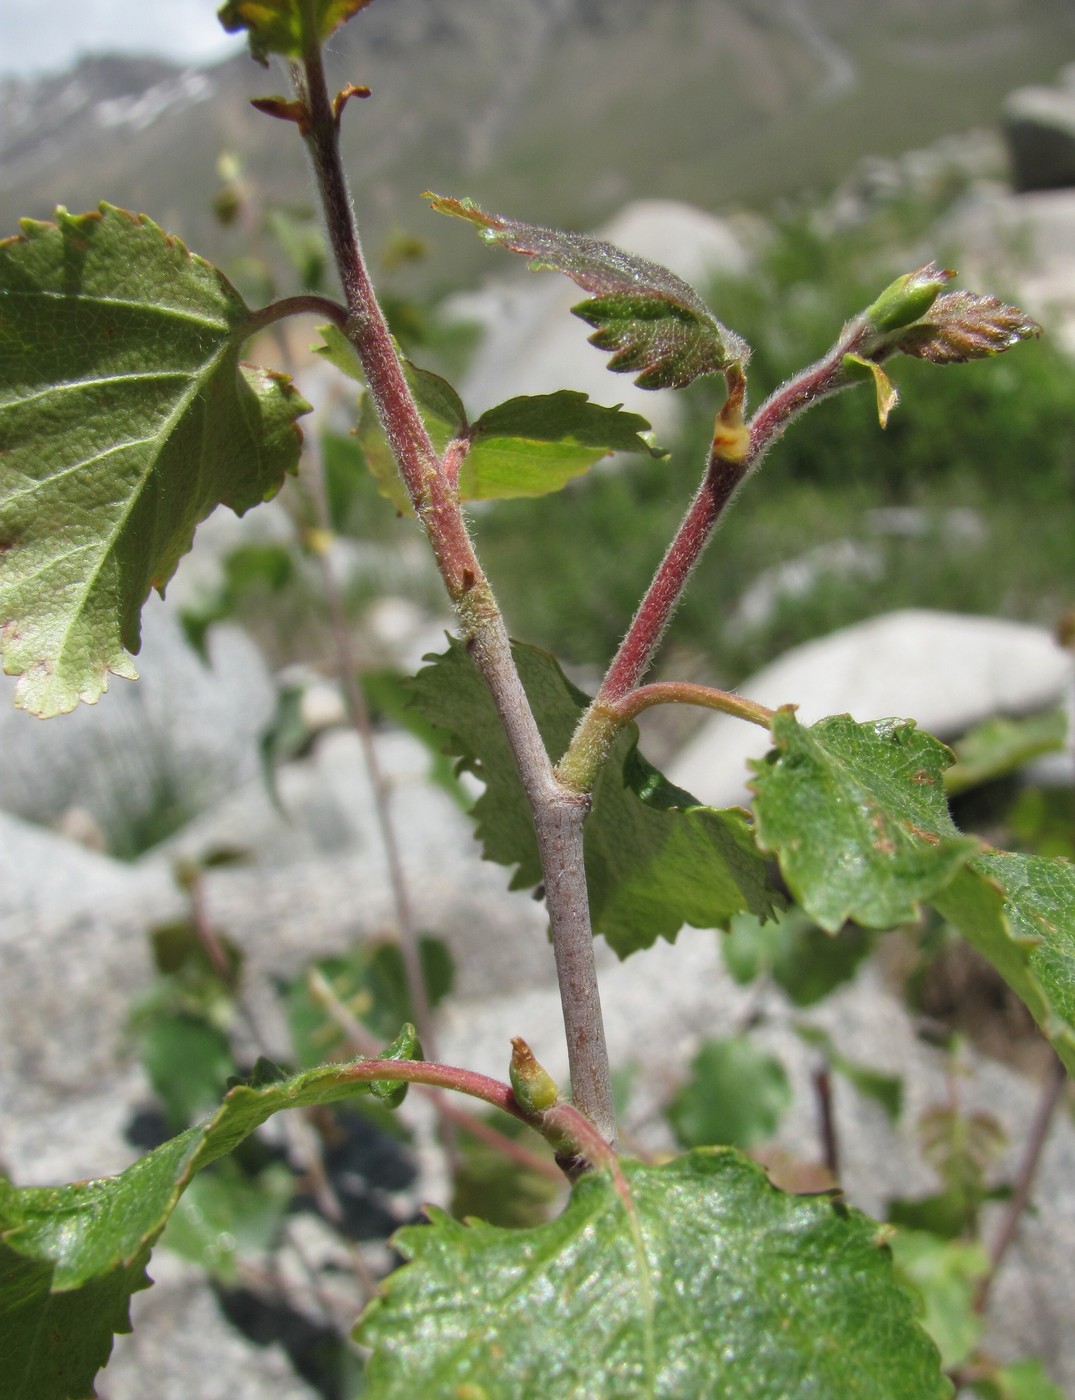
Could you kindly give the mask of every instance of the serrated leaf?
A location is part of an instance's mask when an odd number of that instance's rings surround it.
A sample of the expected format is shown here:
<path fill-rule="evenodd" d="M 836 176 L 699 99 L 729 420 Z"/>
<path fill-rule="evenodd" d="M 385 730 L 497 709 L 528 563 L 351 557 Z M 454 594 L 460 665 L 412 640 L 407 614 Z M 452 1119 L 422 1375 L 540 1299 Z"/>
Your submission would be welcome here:
<path fill-rule="evenodd" d="M 470 428 L 471 447 L 460 471 L 459 488 L 463 500 L 535 497 L 558 490 L 613 451 L 649 454 L 658 458 L 667 454 L 653 447 L 640 436 L 649 430 L 647 419 L 618 407 L 604 407 L 590 401 L 585 393 L 567 390 L 547 395 L 518 397 L 487 411 Z"/>
<path fill-rule="evenodd" d="M 371 1092 L 370 1085 L 353 1080 L 346 1065 L 330 1065 L 282 1079 L 275 1067 L 260 1069 L 250 1081 L 232 1088 L 213 1117 L 163 1144 L 118 1175 L 61 1187 L 15 1187 L 0 1178 L 0 1376 L 20 1394 L 38 1400 L 77 1400 L 92 1394 L 92 1378 L 109 1356 L 112 1332 L 129 1330 L 126 1305 L 131 1293 L 148 1285 L 144 1270 L 151 1249 L 188 1184 L 201 1169 L 228 1153 L 275 1113 L 290 1108 L 327 1104 Z"/>
<path fill-rule="evenodd" d="M 745 812 L 737 808 L 720 811 L 702 806 L 686 792 L 673 786 L 637 752 L 638 730 L 632 723 L 620 734 L 597 781 L 585 833 L 585 859 L 594 932 L 602 933 L 621 958 L 661 938 L 672 941 L 684 923 L 703 928 L 725 927 L 733 914 L 748 909 L 764 918 L 772 912 L 774 897 Z M 415 704 L 432 724 L 449 734 L 448 747 L 486 786 L 472 810 L 484 858 L 516 868 L 511 888 L 528 888 L 541 882 L 541 870 L 529 814 L 493 703 L 462 642 L 451 640 L 448 651 L 422 670 L 410 685 Z M 516 642 L 512 652 L 550 755 L 561 756 L 589 699 L 566 679 L 554 658 L 538 648 Z"/>
<path fill-rule="evenodd" d="M 246 29 L 252 57 L 264 65 L 268 66 L 268 54 L 275 53 L 292 58 L 301 58 L 307 23 L 313 24 L 312 38 L 321 44 L 340 26 L 371 1 L 369 0 L 275 0 L 229 0 L 218 10 L 218 17 L 224 29 L 231 34 Z"/>
<path fill-rule="evenodd" d="M 367 1400 L 456 1400 L 465 1395 L 534 1400 L 583 1395 L 588 1400 L 682 1400 L 688 1396 L 786 1400 L 789 1396 L 862 1397 L 871 1400 L 941 1400 L 953 1392 L 939 1370 L 937 1351 L 913 1318 L 913 1299 L 896 1280 L 876 1225 L 838 1202 L 782 1194 L 768 1183 L 762 1169 L 731 1149 L 693 1152 L 659 1168 L 624 1162 L 630 1208 L 606 1174 L 593 1174 L 578 1182 L 562 1217 L 532 1230 L 504 1230 L 477 1222 L 461 1224 L 436 1211 L 431 1226 L 404 1228 L 395 1241 L 411 1262 L 393 1274 L 360 1322 L 356 1338 L 374 1349 L 365 1377 Z"/>
<path fill-rule="evenodd" d="M 952 761 L 949 749 L 908 721 L 888 719 L 860 725 L 848 716 L 832 716 L 804 729 L 788 709 L 775 714 L 771 727 L 777 748 L 754 766 L 755 809 L 759 848 L 777 854 L 784 876 L 800 905 L 823 928 L 835 933 L 848 918 L 873 929 L 889 927 L 917 918 L 920 904 L 945 886 L 980 846 L 977 839 L 959 834 L 949 815 L 943 788 L 943 769 Z"/>
<path fill-rule="evenodd" d="M 1040 714 L 1015 719 L 1002 716 L 990 718 L 970 731 L 953 746 L 956 762 L 944 774 L 945 789 L 950 796 L 986 782 L 1011 774 L 1040 755 L 1062 749 L 1067 735 L 1067 715 L 1061 708 Z"/>
<path fill-rule="evenodd" d="M 940 1239 L 924 1232 L 900 1230 L 895 1235 L 891 1244 L 897 1272 L 911 1282 L 922 1296 L 924 1307 L 923 1325 L 939 1348 L 944 1369 L 952 1370 L 967 1360 L 982 1334 L 984 1321 L 973 1306 L 977 1285 L 989 1270 L 989 1258 L 980 1242 Z"/>
<path fill-rule="evenodd" d="M 647 453 L 658 458 L 667 454 L 644 439 L 651 425 L 640 415 L 592 403 L 586 394 L 574 391 L 515 398 L 486 411 L 471 425 L 457 393 L 446 380 L 403 359 L 404 373 L 436 452 L 442 455 L 452 439 L 462 439 L 469 445 L 458 478 L 459 495 L 463 501 L 535 497 L 555 492 L 613 452 Z M 367 394 L 361 402 L 356 437 L 367 466 L 382 492 L 402 515 L 414 512 L 372 401 Z M 315 348 L 344 372 L 361 383 L 361 368 L 350 344 L 336 327 L 322 328 L 323 344 Z"/>
<path fill-rule="evenodd" d="M 895 349 L 907 355 L 940 364 L 962 363 L 1002 353 L 1023 340 L 1040 336 L 1042 327 L 1018 308 L 1001 302 L 997 297 L 963 290 L 938 296 L 926 317 L 905 329 L 893 343 Z"/>
<path fill-rule="evenodd" d="M 679 1144 L 684 1147 L 724 1145 L 747 1148 L 771 1138 L 792 1101 L 791 1087 L 782 1064 L 748 1038 L 742 1036 L 704 1042 L 692 1061 L 690 1078 L 682 1085 L 664 1112 Z"/>
<path fill-rule="evenodd" d="M 132 1294 L 151 1285 L 145 1270 L 150 1251 L 144 1249 L 127 1265 L 120 1265 L 74 1292 L 51 1293 L 52 1269 L 48 1263 L 28 1259 L 0 1242 L 0 1370 L 6 1394 L 24 1400 L 82 1400 L 95 1395 L 94 1378 L 111 1356 L 114 1334 L 130 1333 L 129 1301 Z M 3 1194 L 0 1188 L 0 1213 L 3 1208 Z"/>
<path fill-rule="evenodd" d="M 302 437 L 295 420 L 310 409 L 284 376 L 240 364 L 237 356 L 251 329 L 250 312 L 225 277 L 147 219 L 103 204 L 98 212 L 75 216 L 58 209 L 55 224 L 24 221 L 22 236 L 0 242 L 0 634 L 6 672 L 20 675 L 15 703 L 43 716 L 98 699 L 111 673 L 132 678 L 140 637 L 140 610 L 152 587 L 163 592 L 201 521 L 221 502 L 240 514 L 274 494 L 297 463 Z"/>
<path fill-rule="evenodd" d="M 1070 1072 L 1075 1076 L 1075 864 L 1063 859 L 991 851 L 974 859 L 949 886 L 931 900 L 940 913 L 988 958 L 1026 1005 Z"/>
<path fill-rule="evenodd" d="M 746 365 L 750 349 L 740 337 L 722 325 L 690 285 L 663 266 L 590 236 L 530 225 L 481 210 L 473 201 L 427 195 L 436 211 L 473 222 L 487 242 L 530 257 L 530 269 L 561 271 L 594 297 L 571 309 L 596 330 L 589 343 L 612 353 L 608 368 L 616 372 L 638 372 L 635 382 L 642 388 L 684 387 L 698 377 Z"/>

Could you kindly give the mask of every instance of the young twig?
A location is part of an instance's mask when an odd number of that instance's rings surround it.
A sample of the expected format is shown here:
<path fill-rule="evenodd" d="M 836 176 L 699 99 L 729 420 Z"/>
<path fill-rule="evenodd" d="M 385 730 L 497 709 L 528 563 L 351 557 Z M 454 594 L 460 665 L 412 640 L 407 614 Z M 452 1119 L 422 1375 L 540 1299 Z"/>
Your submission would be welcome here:
<path fill-rule="evenodd" d="M 301 63 L 293 66 L 296 95 L 304 110 L 303 131 L 313 164 L 334 257 L 344 287 L 349 315 L 345 331 L 359 358 L 365 381 L 416 512 L 425 529 L 469 651 L 492 696 L 530 806 L 541 859 L 563 1010 L 573 1091 L 577 1104 L 610 1142 L 615 1130 L 611 1082 L 596 972 L 583 858 L 582 833 L 588 802 L 557 781 L 516 668 L 504 622 L 469 539 L 456 488 L 437 457 L 408 386 L 363 259 L 340 156 L 337 115 L 328 94 L 320 49 L 311 25 Z"/>
<path fill-rule="evenodd" d="M 1004 1259 L 1016 1236 L 1023 1213 L 1027 1206 L 1050 1127 L 1063 1092 L 1067 1077 L 1065 1068 L 1058 1056 L 1054 1054 L 1025 1143 L 1023 1157 L 1012 1194 L 1007 1203 L 999 1231 L 989 1250 L 989 1272 L 979 1281 L 974 1300 L 974 1310 L 979 1313 L 985 1312 L 993 1283 Z"/>

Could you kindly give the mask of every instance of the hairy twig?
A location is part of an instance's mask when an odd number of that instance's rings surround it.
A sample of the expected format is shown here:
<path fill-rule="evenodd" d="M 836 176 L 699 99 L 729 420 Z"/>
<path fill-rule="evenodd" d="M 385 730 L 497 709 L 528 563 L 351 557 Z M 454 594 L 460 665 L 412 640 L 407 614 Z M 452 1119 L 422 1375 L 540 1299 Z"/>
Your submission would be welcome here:
<path fill-rule="evenodd" d="M 297 96 L 305 111 L 302 127 L 314 167 L 334 257 L 344 287 L 349 315 L 345 331 L 361 362 L 366 385 L 458 616 L 467 649 L 491 693 L 530 806 L 541 859 L 559 981 L 574 1096 L 578 1105 L 609 1141 L 615 1136 L 611 1084 L 590 926 L 582 847 L 582 826 L 587 804 L 557 781 L 514 662 L 503 618 L 473 549 L 454 485 L 436 454 L 408 386 L 362 256 L 339 151 L 337 113 L 329 97 L 319 46 L 310 32 L 301 64 L 292 66 Z"/>

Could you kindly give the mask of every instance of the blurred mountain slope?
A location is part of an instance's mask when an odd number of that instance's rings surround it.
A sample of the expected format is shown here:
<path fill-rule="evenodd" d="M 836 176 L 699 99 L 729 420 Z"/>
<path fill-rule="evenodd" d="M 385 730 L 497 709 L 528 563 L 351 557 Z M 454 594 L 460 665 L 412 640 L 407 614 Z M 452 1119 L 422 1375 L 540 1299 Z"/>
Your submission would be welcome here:
<path fill-rule="evenodd" d="M 542 222 L 593 226 L 632 197 L 681 198 L 707 208 L 766 204 L 785 194 L 834 184 L 862 154 L 891 154 L 995 119 L 1004 94 L 1020 83 L 1048 79 L 1075 54 L 1075 2 L 1069 0 L 730 0 L 380 0 L 333 39 L 332 79 L 371 83 L 374 97 L 349 109 L 345 126 L 347 160 L 368 243 L 374 248 L 393 227 L 445 239 L 417 199 L 422 188 L 440 187 Z M 250 96 L 287 90 L 283 70 L 264 72 L 243 56 L 200 70 L 179 70 L 159 61 L 108 56 L 84 59 L 73 71 L 51 78 L 0 83 L 0 228 L 13 232 L 17 215 L 47 217 L 56 203 L 84 209 L 102 198 L 146 212 L 211 258 L 222 257 L 222 236 L 210 213 L 216 156 L 223 148 L 238 152 L 248 173 L 275 199 L 308 203 L 309 189 L 298 141 L 284 128 L 252 112 Z M 451 238 L 452 265 L 438 277 L 457 285 L 480 263 L 481 247 Z"/>

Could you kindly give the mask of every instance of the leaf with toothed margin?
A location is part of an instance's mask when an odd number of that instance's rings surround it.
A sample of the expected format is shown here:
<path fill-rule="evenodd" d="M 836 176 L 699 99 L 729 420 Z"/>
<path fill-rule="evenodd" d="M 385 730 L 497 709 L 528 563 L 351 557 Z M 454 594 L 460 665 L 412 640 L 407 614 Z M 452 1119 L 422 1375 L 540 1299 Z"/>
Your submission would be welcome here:
<path fill-rule="evenodd" d="M 997 297 L 963 290 L 939 295 L 926 316 L 908 327 L 892 339 L 892 347 L 902 353 L 938 364 L 962 363 L 1003 353 L 1023 340 L 1040 336 L 1042 327 L 1018 308 L 1001 302 Z"/>
<path fill-rule="evenodd" d="M 462 501 L 538 497 L 558 490 L 613 452 L 646 453 L 657 459 L 667 454 L 641 436 L 651 428 L 647 420 L 618 406 L 606 407 L 594 403 L 582 392 L 566 390 L 544 395 L 517 397 L 487 410 L 472 424 L 457 393 L 445 379 L 402 359 L 404 373 L 435 450 L 441 455 L 454 438 L 469 443 L 457 480 Z M 364 460 L 380 491 L 403 514 L 411 513 L 411 504 L 369 394 L 363 396 L 355 435 Z M 354 380 L 363 382 L 357 355 L 338 327 L 326 326 L 321 331 L 323 342 L 314 349 Z"/>
<path fill-rule="evenodd" d="M 800 905 L 822 927 L 835 934 L 849 918 L 867 927 L 887 928 L 916 918 L 921 904 L 945 886 L 981 846 L 975 838 L 959 834 L 947 809 L 942 774 L 953 758 L 949 749 L 909 721 L 888 719 L 860 725 L 848 716 L 831 716 L 806 729 L 789 709 L 775 714 L 771 727 L 776 748 L 753 768 L 758 846 L 776 855 L 785 878 Z"/>
<path fill-rule="evenodd" d="M 313 38 L 319 46 L 339 27 L 368 4 L 371 0 L 312 0 L 312 4 L 299 0 L 228 0 L 218 11 L 218 18 L 223 28 L 231 34 L 246 29 L 252 56 L 264 66 L 268 66 L 268 55 L 274 53 L 293 58 L 302 57 L 305 24 L 313 22 Z"/>
<path fill-rule="evenodd" d="M 239 514 L 273 495 L 297 465 L 302 438 L 295 420 L 310 409 L 285 376 L 240 363 L 239 352 L 252 330 L 252 314 L 224 276 L 145 218 L 103 204 L 99 211 L 73 216 L 60 208 L 55 223 L 24 221 L 22 235 L 0 242 L 0 641 L 5 671 L 20 676 L 15 703 L 43 717 L 98 699 L 111 673 L 134 678 L 131 654 L 139 649 L 141 608 L 152 587 L 162 591 L 192 542 L 196 526 L 222 502 Z"/>
<path fill-rule="evenodd" d="M 273 1114 L 286 1109 L 321 1105 L 372 1092 L 395 1105 L 403 1084 L 355 1081 L 346 1065 L 327 1065 L 287 1078 L 267 1061 L 259 1061 L 249 1082 L 233 1085 L 212 1117 L 158 1147 L 118 1175 L 56 1187 L 15 1187 L 0 1177 L 0 1372 L 3 1394 L 33 1400 L 79 1400 L 93 1394 L 93 1378 L 110 1356 L 113 1334 L 129 1331 L 129 1296 L 151 1284 L 145 1272 L 151 1250 L 189 1183 L 202 1169 L 234 1149 Z M 405 1060 L 419 1054 L 413 1028 L 408 1024 L 383 1056 Z"/>
<path fill-rule="evenodd" d="M 716 811 L 670 783 L 638 753 L 638 729 L 632 722 L 619 735 L 594 788 L 592 808 L 585 828 L 585 862 L 594 932 L 603 934 L 621 959 L 663 937 L 672 942 L 684 924 L 704 928 L 727 927 L 731 917 L 745 909 L 766 918 L 780 900 L 770 886 L 766 865 L 757 851 L 747 813 L 739 808 Z M 471 812 L 485 859 L 516 868 L 511 888 L 528 888 L 541 882 L 541 871 L 533 829 L 508 745 L 487 689 L 460 641 L 451 639 L 447 653 L 433 658 L 408 686 L 414 703 L 427 721 L 448 735 L 444 746 L 486 785 Z M 536 647 L 515 642 L 512 653 L 550 756 L 561 756 L 589 700 L 564 675 L 554 657 Z"/>
<path fill-rule="evenodd" d="M 373 1351 L 364 1378 L 366 1400 L 460 1400 L 463 1396 L 531 1400 L 577 1396 L 592 1400 L 681 1400 L 698 1397 L 948 1400 L 953 1390 L 940 1371 L 939 1353 L 916 1319 L 917 1299 L 896 1279 L 884 1229 L 836 1199 L 787 1195 L 769 1184 L 762 1168 L 732 1149 L 695 1150 L 660 1167 L 624 1160 L 621 1185 L 603 1171 L 578 1180 L 561 1217 L 532 1229 L 501 1229 L 474 1219 L 462 1224 L 434 1210 L 429 1225 L 405 1227 L 395 1244 L 410 1261 L 388 1278 L 354 1334 Z"/>
<path fill-rule="evenodd" d="M 473 222 L 487 242 L 530 257 L 530 269 L 560 271 L 593 296 L 572 309 L 575 314 L 595 328 L 589 343 L 612 354 L 607 367 L 616 372 L 638 373 L 635 382 L 644 389 L 683 388 L 698 377 L 745 366 L 750 353 L 745 341 L 720 323 L 691 286 L 665 267 L 593 237 L 530 225 L 483 211 L 469 199 L 460 200 L 426 193 L 436 211 Z"/>
<path fill-rule="evenodd" d="M 950 885 L 930 900 L 941 914 L 984 954 L 1026 1005 L 1073 1077 L 1075 1073 L 1075 866 L 1067 860 L 992 850 L 975 857 Z"/>

